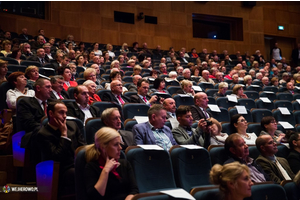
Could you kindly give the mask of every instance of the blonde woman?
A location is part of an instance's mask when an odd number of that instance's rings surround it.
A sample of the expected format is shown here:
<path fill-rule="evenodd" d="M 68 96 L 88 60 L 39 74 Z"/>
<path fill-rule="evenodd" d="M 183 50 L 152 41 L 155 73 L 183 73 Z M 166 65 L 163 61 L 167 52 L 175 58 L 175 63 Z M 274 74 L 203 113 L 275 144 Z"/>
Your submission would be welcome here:
<path fill-rule="evenodd" d="M 32 66 L 28 66 L 25 71 L 25 75 L 27 78 L 27 84 L 32 87 L 33 87 L 33 86 L 35 82 L 39 77 L 39 68 L 35 66 L 31 65 Z"/>
<path fill-rule="evenodd" d="M 122 143 L 120 134 L 114 129 L 108 127 L 104 127 L 97 131 L 95 135 L 95 143 L 85 147 L 86 151 L 86 159 L 87 163 L 84 171 L 86 190 L 87 188 L 88 199 L 94 200 L 105 199 L 121 199 L 130 200 L 134 195 L 138 193 L 138 187 L 137 187 L 134 175 L 133 170 L 129 162 L 125 159 L 120 159 L 121 152 L 122 148 L 121 145 Z"/>

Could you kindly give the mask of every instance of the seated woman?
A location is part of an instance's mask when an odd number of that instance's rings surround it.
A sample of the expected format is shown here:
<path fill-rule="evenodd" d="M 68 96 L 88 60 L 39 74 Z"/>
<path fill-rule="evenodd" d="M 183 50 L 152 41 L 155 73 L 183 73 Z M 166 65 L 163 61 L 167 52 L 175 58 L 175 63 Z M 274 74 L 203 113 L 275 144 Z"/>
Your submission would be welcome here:
<path fill-rule="evenodd" d="M 104 127 L 96 132 L 95 137 L 95 144 L 92 144 L 85 147 L 86 151 L 85 154 L 87 163 L 84 171 L 86 190 L 87 188 L 88 199 L 94 200 L 107 199 L 121 199 L 130 200 L 134 195 L 138 193 L 138 188 L 135 179 L 134 175 L 133 170 L 129 162 L 125 159 L 120 159 L 121 149 L 122 151 L 121 142 L 121 137 L 119 133 L 114 129 L 108 127 Z"/>
<path fill-rule="evenodd" d="M 193 66 L 191 69 L 191 75 L 192 73 L 191 77 L 198 77 L 196 78 L 200 77 L 200 67 L 198 66 Z"/>
<path fill-rule="evenodd" d="M 127 62 L 128 66 L 126 67 L 133 68 L 135 65 L 136 61 L 132 59 L 131 59 Z"/>
<path fill-rule="evenodd" d="M 245 141 L 247 145 L 255 145 L 255 142 L 257 137 L 255 133 L 247 133 L 246 131 L 248 127 L 248 124 L 246 119 L 240 114 L 236 114 L 231 117 L 230 125 L 231 129 L 231 133 L 236 133 L 240 135 Z"/>
<path fill-rule="evenodd" d="M 224 97 L 226 96 L 225 94 L 228 89 L 228 83 L 226 82 L 220 82 L 218 86 L 219 89 L 218 92 L 215 93 L 213 97 L 216 98 L 220 97 Z"/>
<path fill-rule="evenodd" d="M 277 144 L 279 144 L 283 142 L 286 142 L 285 138 L 285 134 L 282 131 L 278 130 L 277 129 L 277 124 L 276 119 L 272 116 L 265 116 L 267 117 L 263 117 L 261 121 L 261 125 L 262 131 L 261 130 L 260 135 L 270 135 Z"/>
<path fill-rule="evenodd" d="M 296 174 L 299 172 L 300 168 L 300 133 L 299 133 L 292 131 L 288 131 L 287 134 L 286 133 L 289 142 L 290 152 L 287 158 L 287 159 L 289 163 L 290 167 L 294 174 Z"/>
<path fill-rule="evenodd" d="M 76 65 L 79 67 L 84 67 L 84 69 L 86 69 L 85 65 L 85 61 L 83 55 L 80 55 L 75 58 L 76 62 Z"/>
<path fill-rule="evenodd" d="M 165 88 L 165 82 L 164 78 L 160 77 L 159 77 L 155 79 L 153 84 L 153 88 L 151 89 L 149 93 L 151 93 L 149 94 L 157 92 L 164 93 L 170 94 L 169 93 Z"/>
<path fill-rule="evenodd" d="M 191 81 L 187 80 L 183 80 L 179 83 L 181 83 L 181 89 L 180 89 L 175 93 L 180 94 L 186 94 L 191 96 L 194 97 L 195 93 L 196 92 L 192 89 L 193 83 Z"/>
<path fill-rule="evenodd" d="M 108 53 L 110 58 L 113 59 L 114 59 L 115 55 L 113 51 L 113 46 L 111 44 L 107 44 L 106 47 Z"/>
<path fill-rule="evenodd" d="M 125 64 L 126 63 L 125 58 L 123 55 L 119 55 L 117 59 L 119 61 L 119 65 Z"/>
<path fill-rule="evenodd" d="M 97 43 L 95 43 L 92 45 L 95 57 L 96 56 L 102 56 L 102 52 L 103 51 L 99 50 L 99 43 L 95 42 Z"/>
<path fill-rule="evenodd" d="M 91 68 L 87 68 L 84 72 L 84 76 L 85 80 L 89 80 L 93 81 L 96 85 L 96 90 L 101 89 L 103 89 L 103 86 L 99 84 L 99 85 L 96 84 L 97 78 L 96 71 L 95 69 L 90 67 Z"/>
<path fill-rule="evenodd" d="M 129 53 L 130 51 L 128 47 L 128 44 L 127 43 L 123 43 L 123 44 L 120 50 L 121 53 Z"/>
<path fill-rule="evenodd" d="M 192 48 L 191 51 L 191 58 L 198 58 L 199 57 L 195 48 Z"/>
<path fill-rule="evenodd" d="M 1 50 L 1 53 L 4 54 L 5 58 L 7 55 L 7 54 L 13 53 L 11 51 L 11 42 L 8 40 L 4 40 L 2 43 L 2 49 L 4 50 Z"/>
<path fill-rule="evenodd" d="M 211 135 L 210 144 L 213 145 L 224 145 L 225 143 L 225 141 L 228 136 L 228 134 L 226 133 L 222 133 L 222 127 L 219 121 L 213 118 L 210 118 L 207 120 L 212 122 L 212 125 L 210 127 L 210 137 Z"/>
<path fill-rule="evenodd" d="M 31 65 L 32 66 L 28 66 L 25 71 L 25 75 L 28 79 L 27 80 L 27 85 L 32 88 L 33 88 L 33 86 L 35 82 L 39 77 L 39 68 L 35 66 Z"/>
<path fill-rule="evenodd" d="M 141 75 L 142 67 L 139 65 L 135 65 L 133 69 L 133 74 L 131 76 L 137 75 Z"/>
<path fill-rule="evenodd" d="M 22 52 L 21 54 L 21 49 L 17 48 L 13 50 L 12 53 L 11 57 L 17 60 L 19 63 L 19 65 L 22 60 L 21 59 Z"/>
<path fill-rule="evenodd" d="M 251 197 L 251 187 L 253 184 L 250 177 L 250 171 L 248 167 L 244 164 L 240 164 L 239 162 L 232 162 L 234 163 L 229 163 L 224 165 L 216 164 L 213 166 L 210 172 L 210 179 L 213 184 L 215 184 L 219 185 L 219 188 L 221 192 L 222 192 L 224 196 L 224 200 L 242 200 L 247 197 Z"/>
<path fill-rule="evenodd" d="M 27 78 L 26 78 L 24 73 L 19 71 L 15 72 L 14 72 L 8 76 L 8 82 L 16 88 L 12 89 L 9 89 L 6 94 L 7 96 L 6 103 L 7 101 L 8 108 L 12 109 L 16 109 L 16 102 L 18 97 L 21 96 L 25 96 L 34 97 L 35 95 L 35 91 L 30 89 L 26 88 L 27 82 Z"/>
<path fill-rule="evenodd" d="M 89 100 L 88 104 L 90 105 L 94 102 L 101 101 L 100 97 L 96 94 L 96 86 L 95 82 L 91 80 L 88 80 L 84 82 L 83 85 L 87 87 L 89 92 Z"/>
<path fill-rule="evenodd" d="M 7 81 L 6 77 L 8 70 L 7 66 L 8 62 L 1 59 L 0 60 L 0 84 L 5 81 Z"/>
<path fill-rule="evenodd" d="M 243 86 L 239 84 L 236 84 L 233 88 L 232 94 L 230 95 L 233 95 L 237 97 L 237 99 L 244 98 L 248 98 L 246 94 L 243 93 L 244 89 L 243 91 Z"/>
<path fill-rule="evenodd" d="M 78 85 L 76 81 L 71 81 L 72 73 L 71 75 L 70 67 L 66 66 L 66 67 L 61 66 L 57 68 L 58 75 L 62 75 L 64 78 L 64 86 L 63 86 L 66 92 L 67 90 L 68 92 L 68 88 L 71 87 L 76 87 Z"/>
<path fill-rule="evenodd" d="M 279 89 L 279 79 L 277 77 L 273 77 L 271 80 L 271 86 L 275 87 Z"/>
<path fill-rule="evenodd" d="M 110 90 L 111 90 L 110 85 L 110 84 L 113 80 L 118 80 L 122 82 L 122 77 L 120 72 L 118 71 L 114 71 L 110 73 L 110 75 L 109 79 L 110 83 L 107 83 L 105 85 L 105 89 Z M 129 90 L 127 88 L 123 86 L 122 89 L 122 94 L 127 91 Z"/>

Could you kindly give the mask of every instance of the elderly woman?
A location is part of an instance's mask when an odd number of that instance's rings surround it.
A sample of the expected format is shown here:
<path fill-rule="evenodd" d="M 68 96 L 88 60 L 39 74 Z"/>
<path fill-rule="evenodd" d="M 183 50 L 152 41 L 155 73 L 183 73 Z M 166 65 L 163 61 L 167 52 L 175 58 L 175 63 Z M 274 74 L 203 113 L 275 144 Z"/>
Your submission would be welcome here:
<path fill-rule="evenodd" d="M 236 133 L 240 135 L 245 141 L 247 145 L 255 145 L 255 142 L 257 137 L 255 133 L 247 133 L 246 131 L 248 127 L 248 123 L 246 119 L 240 114 L 236 114 L 231 117 L 230 125 L 232 133 Z"/>
<path fill-rule="evenodd" d="M 126 67 L 133 68 L 135 65 L 136 61 L 132 59 L 131 59 L 127 62 L 128 66 Z"/>
<path fill-rule="evenodd" d="M 196 66 L 193 66 L 191 69 L 192 76 L 190 77 L 199 77 L 200 75 L 200 67 Z"/>
<path fill-rule="evenodd" d="M 9 62 L 0 59 L 0 85 L 3 81 L 7 81 L 6 76 L 6 75 L 8 71 L 7 64 Z"/>
<path fill-rule="evenodd" d="M 100 97 L 96 94 L 96 86 L 95 82 L 91 80 L 88 80 L 84 82 L 83 85 L 87 87 L 89 92 L 89 100 L 88 104 L 90 105 L 94 102 L 101 101 Z"/>
<path fill-rule="evenodd" d="M 1 53 L 4 54 L 5 58 L 7 55 L 7 54 L 13 53 L 11 51 L 11 42 L 8 40 L 4 40 L 2 43 L 2 49 L 4 50 L 1 50 Z"/>
<path fill-rule="evenodd" d="M 111 44 L 107 44 L 106 46 L 108 54 L 109 54 L 109 58 L 110 56 L 113 60 L 115 56 L 115 55 L 113 51 L 113 46 Z"/>
<path fill-rule="evenodd" d="M 32 66 L 28 66 L 25 71 L 25 75 L 28 79 L 27 80 L 27 85 L 33 88 L 33 86 L 35 82 L 39 77 L 39 68 L 35 66 L 31 65 Z"/>
<path fill-rule="evenodd" d="M 121 53 L 129 53 L 130 51 L 128 47 L 128 44 L 127 43 L 123 43 L 123 44 L 120 50 Z"/>
<path fill-rule="evenodd" d="M 288 131 L 287 133 L 287 137 L 289 142 L 290 152 L 287 158 L 288 161 L 291 169 L 296 175 L 299 172 L 300 168 L 300 133 L 299 133 L 292 131 Z"/>
<path fill-rule="evenodd" d="M 121 146 L 122 142 L 120 134 L 114 129 L 108 127 L 104 127 L 96 132 L 95 137 L 95 143 L 85 147 L 86 151 L 85 155 L 87 163 L 85 169 L 83 173 L 85 177 L 85 183 L 87 191 L 88 199 L 92 200 L 107 199 L 121 199 L 130 200 L 134 195 L 138 193 L 138 187 L 137 187 L 133 171 L 129 162 L 125 159 L 120 159 L 120 156 L 122 148 Z"/>
<path fill-rule="evenodd" d="M 210 172 L 210 178 L 212 183 L 218 185 L 220 190 L 224 195 L 224 200 L 242 200 L 247 197 L 251 197 L 251 187 L 253 184 L 250 177 L 250 171 L 246 164 L 241 164 L 238 162 L 232 162 L 234 163 L 229 163 L 224 165 L 216 164 L 213 166 Z"/>
<path fill-rule="evenodd" d="M 219 88 L 218 92 L 215 93 L 213 97 L 216 98 L 220 97 L 224 97 L 226 96 L 225 94 L 228 89 L 228 83 L 226 82 L 220 82 L 218 86 L 218 90 Z"/>
<path fill-rule="evenodd" d="M 151 68 L 150 63 L 149 61 L 145 59 L 145 60 L 142 61 L 142 65 L 144 69 L 147 69 L 152 70 L 152 66 Z"/>
<path fill-rule="evenodd" d="M 97 73 L 95 69 L 90 67 L 91 68 L 87 68 L 84 72 L 84 76 L 85 80 L 89 80 L 93 81 L 96 85 L 96 90 L 101 89 L 103 89 L 103 86 L 99 84 L 99 85 L 96 84 L 97 80 L 97 76 L 96 72 Z"/>
<path fill-rule="evenodd" d="M 277 129 L 277 124 L 276 119 L 272 116 L 265 116 L 267 117 L 263 117 L 261 121 L 261 125 L 262 131 L 261 130 L 260 135 L 270 135 L 277 144 L 279 144 L 285 141 L 285 135 L 282 131 L 278 130 Z"/>
<path fill-rule="evenodd" d="M 194 97 L 195 93 L 196 92 L 192 89 L 193 83 L 191 81 L 187 80 L 183 80 L 179 83 L 181 83 L 181 89 L 180 89 L 175 93 L 180 94 L 186 94 L 190 96 Z"/>
<path fill-rule="evenodd" d="M 79 67 L 84 67 L 85 69 L 84 65 L 85 67 L 85 60 L 83 55 L 80 55 L 75 58 L 76 62 L 76 65 Z"/>
<path fill-rule="evenodd" d="M 114 71 L 110 73 L 110 78 L 109 76 L 110 83 L 107 83 L 105 85 L 105 89 L 110 90 L 111 90 L 110 84 L 111 82 L 115 80 L 120 80 L 118 81 L 122 82 L 122 79 L 121 72 L 117 71 Z M 129 90 L 127 88 L 123 86 L 122 89 L 122 93 L 126 92 L 127 91 Z"/>
<path fill-rule="evenodd" d="M 71 73 L 70 67 L 64 67 L 62 66 L 57 69 L 58 73 L 58 75 L 62 75 L 64 78 L 64 86 L 63 86 L 66 91 L 68 91 L 68 88 L 71 87 L 76 87 L 78 85 L 76 81 L 71 81 L 72 74 Z"/>
<path fill-rule="evenodd" d="M 161 93 L 165 93 L 169 94 L 169 93 L 165 88 L 165 82 L 164 78 L 160 77 L 159 77 L 155 79 L 153 84 L 153 88 L 150 91 L 150 93 L 160 92 Z"/>
<path fill-rule="evenodd" d="M 12 89 L 9 89 L 6 94 L 7 96 L 6 103 L 7 101 L 8 108 L 12 109 L 16 109 L 16 102 L 18 97 L 21 96 L 25 96 L 34 97 L 35 95 L 35 94 L 34 90 L 29 90 L 31 89 L 26 88 L 27 82 L 27 78 L 26 78 L 24 73 L 19 71 L 15 72 L 14 72 L 8 76 L 8 82 L 16 88 Z"/>
<path fill-rule="evenodd" d="M 119 55 L 117 60 L 118 60 L 120 65 L 125 64 L 125 59 L 124 55 Z"/>
<path fill-rule="evenodd" d="M 247 95 L 243 93 L 244 89 L 243 91 L 243 86 L 239 84 L 236 84 L 233 88 L 232 95 L 236 96 L 238 98 L 236 99 L 243 98 L 248 98 Z"/>
<path fill-rule="evenodd" d="M 252 68 L 252 69 L 257 70 L 259 70 L 259 63 L 257 61 L 253 61 Z"/>
<path fill-rule="evenodd" d="M 279 79 L 277 77 L 273 77 L 271 80 L 271 86 L 277 87 L 279 90 Z"/>
<path fill-rule="evenodd" d="M 225 141 L 228 136 L 228 134 L 226 133 L 222 133 L 222 127 L 219 121 L 213 118 L 210 118 L 207 120 L 212 122 L 212 124 L 209 129 L 210 131 L 210 144 L 213 145 L 224 145 L 225 143 Z"/>
<path fill-rule="evenodd" d="M 244 83 L 246 87 L 251 85 L 252 83 L 252 76 L 250 75 L 246 75 L 244 78 Z"/>
<path fill-rule="evenodd" d="M 131 76 L 137 75 L 141 75 L 142 67 L 139 65 L 135 65 L 133 69 L 133 74 Z"/>
<path fill-rule="evenodd" d="M 93 49 L 92 51 L 94 51 L 94 55 L 97 56 L 98 56 L 102 55 L 102 51 L 100 50 L 99 49 L 99 43 L 95 42 L 97 43 L 95 43 L 92 45 Z"/>
<path fill-rule="evenodd" d="M 19 65 L 22 60 L 21 59 L 22 52 L 21 54 L 21 49 L 17 48 L 15 48 L 12 52 L 12 53 L 11 57 L 17 60 L 19 63 Z"/>
<path fill-rule="evenodd" d="M 111 62 L 110 69 L 115 68 L 121 69 L 120 68 L 119 61 L 117 60 L 115 60 Z"/>

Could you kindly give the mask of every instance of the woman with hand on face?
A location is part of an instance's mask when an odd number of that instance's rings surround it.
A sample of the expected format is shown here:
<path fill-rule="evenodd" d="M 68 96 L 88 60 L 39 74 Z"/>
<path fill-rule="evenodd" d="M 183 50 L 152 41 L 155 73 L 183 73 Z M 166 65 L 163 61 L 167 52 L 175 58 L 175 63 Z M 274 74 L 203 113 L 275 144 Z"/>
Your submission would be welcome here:
<path fill-rule="evenodd" d="M 245 164 L 241 164 L 238 162 L 235 162 L 223 165 L 215 164 L 212 168 L 210 172 L 210 178 L 212 183 L 215 184 L 219 185 L 220 190 L 224 196 L 225 197 L 221 199 L 228 200 L 242 200 L 247 197 L 251 197 L 251 187 L 253 184 L 250 177 L 250 173 L 249 169 Z"/>
<path fill-rule="evenodd" d="M 277 129 L 277 124 L 276 119 L 272 116 L 265 116 L 267 117 L 263 117 L 261 121 L 261 125 L 262 131 L 261 130 L 260 135 L 270 135 L 277 144 L 279 144 L 283 142 L 286 142 L 285 138 L 285 134 L 282 131 L 278 130 Z"/>
<path fill-rule="evenodd" d="M 95 143 L 91 145 L 86 146 L 86 152 L 85 154 L 87 163 L 84 171 L 86 190 L 87 188 L 88 199 L 95 200 L 107 199 L 120 200 L 130 200 L 134 195 L 138 193 L 138 187 L 137 187 L 134 175 L 133 170 L 129 162 L 125 159 L 120 159 L 121 149 L 122 151 L 121 142 L 121 137 L 119 133 L 114 129 L 108 127 L 104 127 L 97 131 L 95 135 Z"/>
<path fill-rule="evenodd" d="M 255 143 L 257 136 L 255 133 L 248 133 L 246 132 L 248 127 L 248 123 L 246 119 L 240 114 L 236 114 L 231 117 L 231 120 L 230 125 L 232 133 L 236 133 L 240 135 L 245 141 L 247 145 L 255 145 Z"/>
<path fill-rule="evenodd" d="M 234 95 L 238 98 L 236 99 L 244 98 L 248 98 L 246 94 L 244 94 L 243 86 L 239 84 L 236 84 L 233 88 L 232 95 Z"/>

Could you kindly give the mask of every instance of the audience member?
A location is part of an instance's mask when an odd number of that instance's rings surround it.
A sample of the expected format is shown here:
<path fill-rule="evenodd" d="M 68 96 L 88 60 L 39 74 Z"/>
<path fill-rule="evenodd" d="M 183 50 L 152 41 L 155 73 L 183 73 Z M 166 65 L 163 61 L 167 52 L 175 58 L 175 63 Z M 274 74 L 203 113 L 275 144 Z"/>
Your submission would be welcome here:
<path fill-rule="evenodd" d="M 168 98 L 163 101 L 163 106 L 167 113 L 167 119 L 173 118 L 176 119 L 176 104 L 174 99 L 172 98 Z"/>
<path fill-rule="evenodd" d="M 157 93 L 155 92 L 161 93 L 165 93 L 169 94 L 169 93 L 165 88 L 165 82 L 164 78 L 160 77 L 159 77 L 155 79 L 153 84 L 153 88 L 150 90 L 150 94 L 153 93 Z"/>
<path fill-rule="evenodd" d="M 39 77 L 39 68 L 33 65 L 31 65 L 27 67 L 25 71 L 25 75 L 27 78 L 27 85 L 32 88 L 33 88 L 33 86 L 36 81 Z"/>
<path fill-rule="evenodd" d="M 142 79 L 143 78 L 139 75 L 134 75 L 132 78 L 133 83 L 128 86 L 128 91 L 131 92 L 137 92 L 137 85 L 138 81 Z"/>
<path fill-rule="evenodd" d="M 261 130 L 260 135 L 270 135 L 277 144 L 279 144 L 283 142 L 286 142 L 285 135 L 282 131 L 278 130 L 277 129 L 277 124 L 276 119 L 272 116 L 266 116 L 261 119 L 261 124 L 262 132 Z"/>
<path fill-rule="evenodd" d="M 292 131 L 288 131 L 287 133 L 288 143 L 289 141 L 290 152 L 287 158 L 289 164 L 291 169 L 292 170 L 294 174 L 297 174 L 299 172 L 300 168 L 300 142 L 299 144 L 300 138 L 300 133 L 299 133 Z"/>
<path fill-rule="evenodd" d="M 228 91 L 228 83 L 226 82 L 220 82 L 218 86 L 219 89 L 218 92 L 217 92 L 212 96 L 215 98 L 221 97 L 225 97 L 226 95 L 225 96 L 227 89 Z"/>
<path fill-rule="evenodd" d="M 64 83 L 64 79 L 63 76 L 59 75 L 58 75 L 51 77 L 50 80 L 52 87 L 52 91 L 50 95 L 49 102 L 50 100 L 61 99 L 69 99 L 69 95 L 68 92 L 65 91 L 63 87 Z"/>
<path fill-rule="evenodd" d="M 4 40 L 2 43 L 2 51 L 1 49 L 0 53 L 2 53 L 6 58 L 7 54 L 11 54 L 12 53 L 11 50 L 11 41 L 7 40 Z"/>
<path fill-rule="evenodd" d="M 110 85 L 111 89 L 111 91 L 106 93 L 104 93 L 102 100 L 103 101 L 107 101 L 115 103 L 120 105 L 121 106 L 127 102 L 130 102 L 130 99 L 127 97 L 122 95 L 122 85 L 121 81 L 117 80 L 113 80 Z"/>
<path fill-rule="evenodd" d="M 190 96 L 194 97 L 195 93 L 196 92 L 192 89 L 193 83 L 191 81 L 187 80 L 182 80 L 180 84 L 181 84 L 181 89 L 180 89 L 175 93 L 180 94 L 186 94 Z"/>
<path fill-rule="evenodd" d="M 239 84 L 237 84 L 233 87 L 232 94 L 230 94 L 236 96 L 237 99 L 244 98 L 248 98 L 246 94 L 244 94 L 243 85 Z"/>
<path fill-rule="evenodd" d="M 208 112 L 206 110 L 208 106 L 208 102 L 209 100 L 206 93 L 202 92 L 199 92 L 194 95 L 194 105 L 191 106 L 191 110 L 192 116 L 194 120 L 207 119 L 211 117 L 212 115 Z"/>
<path fill-rule="evenodd" d="M 92 105 L 93 102 L 97 102 L 101 101 L 100 97 L 96 94 L 96 84 L 95 82 L 91 80 L 88 80 L 86 81 L 82 84 L 88 88 L 89 99 L 88 104 L 91 105 Z"/>
<path fill-rule="evenodd" d="M 202 73 L 202 78 L 200 78 L 199 82 L 203 82 L 210 83 L 214 85 L 216 83 L 210 78 L 209 77 L 210 74 L 208 70 L 203 70 Z"/>
<path fill-rule="evenodd" d="M 221 123 L 217 120 L 211 117 L 212 118 L 208 118 L 207 121 L 211 121 L 211 125 L 209 125 L 210 139 L 210 145 L 224 145 L 225 141 L 228 136 L 228 134 L 226 133 L 222 133 L 222 128 Z"/>
<path fill-rule="evenodd" d="M 96 86 L 96 90 L 101 89 L 103 89 L 103 86 L 100 84 L 97 85 L 96 82 L 97 84 L 97 78 L 96 71 L 95 69 L 90 67 L 91 68 L 87 68 L 84 72 L 84 76 L 85 80 L 90 80 L 94 82 Z"/>
<path fill-rule="evenodd" d="M 57 71 L 58 75 L 62 75 L 64 79 L 64 85 L 63 87 L 67 92 L 69 87 L 76 87 L 78 85 L 76 81 L 71 81 L 72 73 L 71 75 L 70 67 L 64 67 L 62 66 L 57 69 Z"/>
<path fill-rule="evenodd" d="M 0 84 L 5 81 L 7 81 L 6 76 L 8 71 L 8 67 L 7 66 L 8 62 L 1 59 L 0 60 Z"/>

